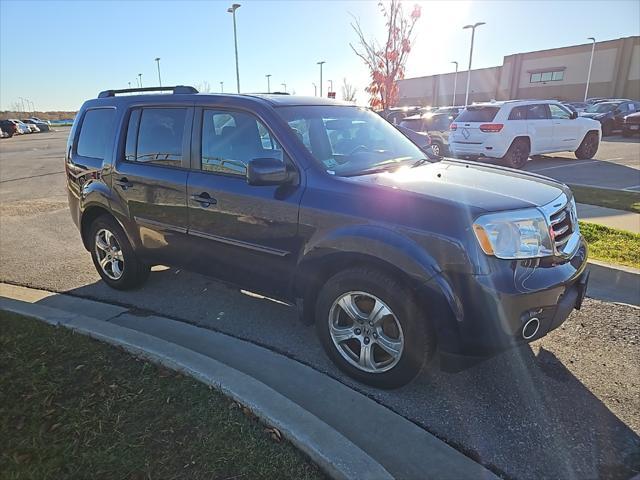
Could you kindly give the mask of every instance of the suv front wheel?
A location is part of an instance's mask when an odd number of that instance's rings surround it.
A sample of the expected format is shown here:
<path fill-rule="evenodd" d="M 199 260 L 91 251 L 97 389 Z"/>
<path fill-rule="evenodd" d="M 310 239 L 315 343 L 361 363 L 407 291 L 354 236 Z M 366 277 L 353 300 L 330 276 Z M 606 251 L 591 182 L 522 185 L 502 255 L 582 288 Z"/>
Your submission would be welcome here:
<path fill-rule="evenodd" d="M 581 160 L 590 159 L 594 157 L 598 149 L 599 145 L 599 140 L 597 132 L 588 132 L 585 136 L 575 153 L 576 158 Z"/>
<path fill-rule="evenodd" d="M 90 250 L 95 267 L 102 278 L 110 287 L 121 290 L 131 289 L 139 286 L 145 282 L 150 272 L 150 266 L 140 261 L 137 257 L 122 227 L 111 216 L 104 215 L 99 217 L 92 223 L 89 234 Z"/>
<path fill-rule="evenodd" d="M 353 268 L 336 274 L 327 281 L 319 293 L 316 306 L 316 330 L 325 350 L 333 362 L 348 375 L 363 383 L 382 388 L 396 388 L 409 382 L 419 373 L 423 365 L 432 357 L 435 346 L 434 336 L 427 318 L 413 295 L 408 288 L 389 275 L 369 268 Z"/>

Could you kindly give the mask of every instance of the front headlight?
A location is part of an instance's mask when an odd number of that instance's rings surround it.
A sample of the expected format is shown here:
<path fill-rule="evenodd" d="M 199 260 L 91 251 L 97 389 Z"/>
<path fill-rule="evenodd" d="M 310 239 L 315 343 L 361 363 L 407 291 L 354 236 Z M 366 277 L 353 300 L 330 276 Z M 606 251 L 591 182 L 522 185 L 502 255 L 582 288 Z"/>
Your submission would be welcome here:
<path fill-rule="evenodd" d="M 548 226 L 543 214 L 538 210 L 533 208 L 522 210 L 496 213 L 481 216 L 474 222 L 473 227 L 476 236 L 484 252 L 502 259 L 519 259 L 545 257 L 554 254 Z"/>

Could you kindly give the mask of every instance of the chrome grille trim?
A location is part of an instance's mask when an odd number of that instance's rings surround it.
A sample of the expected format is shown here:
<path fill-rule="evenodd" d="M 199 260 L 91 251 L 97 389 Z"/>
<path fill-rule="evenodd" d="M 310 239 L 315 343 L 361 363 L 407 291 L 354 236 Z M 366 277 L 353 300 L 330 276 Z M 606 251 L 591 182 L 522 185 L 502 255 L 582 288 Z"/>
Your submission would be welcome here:
<path fill-rule="evenodd" d="M 571 257 L 580 245 L 580 233 L 577 219 L 575 202 L 573 198 L 569 198 L 566 194 L 562 193 L 560 196 L 550 203 L 540 207 L 554 235 L 553 245 L 554 249 L 554 254 L 563 257 Z"/>

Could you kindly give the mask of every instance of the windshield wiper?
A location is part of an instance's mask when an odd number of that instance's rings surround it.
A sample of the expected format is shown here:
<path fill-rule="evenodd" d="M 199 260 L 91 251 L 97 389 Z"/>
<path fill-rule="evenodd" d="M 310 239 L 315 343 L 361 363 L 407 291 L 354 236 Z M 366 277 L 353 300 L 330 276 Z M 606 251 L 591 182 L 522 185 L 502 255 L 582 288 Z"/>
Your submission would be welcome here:
<path fill-rule="evenodd" d="M 411 165 L 411 168 L 414 168 L 422 165 L 428 162 L 435 162 L 436 160 L 431 159 L 427 157 L 419 159 Z"/>

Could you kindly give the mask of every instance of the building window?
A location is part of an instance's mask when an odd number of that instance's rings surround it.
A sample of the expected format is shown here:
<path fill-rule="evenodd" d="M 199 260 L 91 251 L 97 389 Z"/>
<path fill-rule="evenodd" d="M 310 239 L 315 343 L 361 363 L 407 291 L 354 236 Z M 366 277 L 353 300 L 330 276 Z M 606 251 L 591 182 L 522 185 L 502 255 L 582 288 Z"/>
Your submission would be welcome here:
<path fill-rule="evenodd" d="M 554 71 L 550 71 L 531 73 L 530 76 L 530 83 L 537 83 L 553 81 L 562 81 L 564 78 L 564 70 L 558 70 Z"/>

